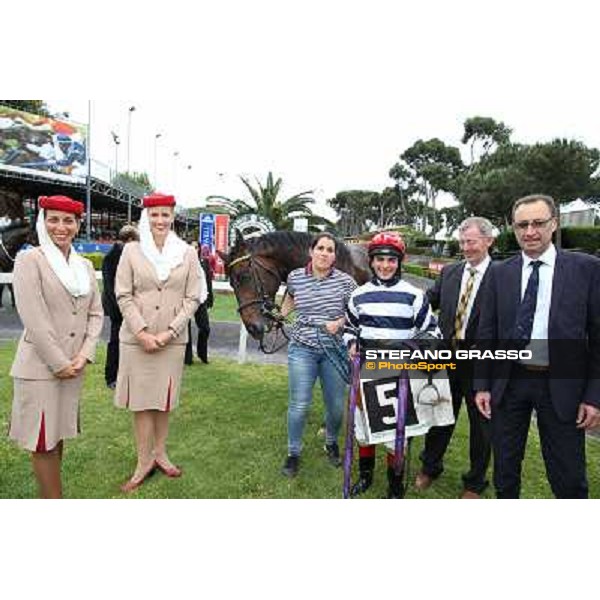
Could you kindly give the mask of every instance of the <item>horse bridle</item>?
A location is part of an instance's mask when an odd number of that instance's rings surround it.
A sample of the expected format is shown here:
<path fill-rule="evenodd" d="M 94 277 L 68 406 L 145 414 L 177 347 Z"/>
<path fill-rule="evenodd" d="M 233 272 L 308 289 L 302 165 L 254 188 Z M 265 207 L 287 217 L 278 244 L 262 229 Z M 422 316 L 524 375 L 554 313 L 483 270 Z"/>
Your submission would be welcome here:
<path fill-rule="evenodd" d="M 265 291 L 265 287 L 259 269 L 269 274 L 275 278 L 279 284 L 282 279 L 278 272 L 250 253 L 248 253 L 234 260 L 227 266 L 230 274 L 233 267 L 244 262 L 248 262 L 253 284 L 254 290 L 256 294 L 255 298 L 239 304 L 237 312 L 241 315 L 244 310 L 252 306 L 258 305 L 261 315 L 273 321 L 275 328 L 280 329 L 285 337 L 285 341 L 278 348 L 268 351 L 264 347 L 262 337 L 260 341 L 260 348 L 264 353 L 269 354 L 276 352 L 287 343 L 288 337 L 283 327 L 284 321 L 280 313 L 280 307 Z"/>
<path fill-rule="evenodd" d="M 8 259 L 14 264 L 16 260 L 16 256 L 12 257 L 5 246 L 3 238 L 4 232 L 0 232 L 0 250 L 2 250 Z"/>

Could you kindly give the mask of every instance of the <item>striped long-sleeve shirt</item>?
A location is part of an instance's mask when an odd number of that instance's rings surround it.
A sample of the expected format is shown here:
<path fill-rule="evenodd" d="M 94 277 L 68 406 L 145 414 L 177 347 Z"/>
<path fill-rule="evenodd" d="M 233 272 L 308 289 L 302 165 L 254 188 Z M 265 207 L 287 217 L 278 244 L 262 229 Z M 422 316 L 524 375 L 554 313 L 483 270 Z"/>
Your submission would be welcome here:
<path fill-rule="evenodd" d="M 427 298 L 422 290 L 402 279 L 393 285 L 387 286 L 374 279 L 353 291 L 348 304 L 347 313 L 347 325 L 345 339 L 349 342 L 358 337 L 369 345 L 376 345 L 377 342 L 412 339 L 420 333 L 426 333 L 441 339 L 441 334 Z"/>
<path fill-rule="evenodd" d="M 347 274 L 335 268 L 330 271 L 326 277 L 318 278 L 314 276 L 311 267 L 295 269 L 288 277 L 287 286 L 289 294 L 293 297 L 297 318 L 291 333 L 292 340 L 318 349 L 321 345 L 317 328 L 328 322 L 344 316 L 350 295 L 356 288 L 356 282 Z M 341 340 L 341 331 L 339 336 Z"/>

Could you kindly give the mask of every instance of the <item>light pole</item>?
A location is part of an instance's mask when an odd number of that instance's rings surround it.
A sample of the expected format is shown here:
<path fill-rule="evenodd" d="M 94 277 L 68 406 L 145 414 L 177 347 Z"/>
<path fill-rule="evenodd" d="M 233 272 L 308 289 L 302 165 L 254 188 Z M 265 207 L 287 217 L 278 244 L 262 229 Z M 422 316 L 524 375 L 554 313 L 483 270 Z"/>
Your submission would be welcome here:
<path fill-rule="evenodd" d="M 128 131 L 127 154 L 127 174 L 130 175 L 130 157 L 131 135 L 131 119 L 132 113 L 136 110 L 135 106 L 130 106 L 128 114 Z M 130 190 L 128 193 L 128 224 L 131 224 L 132 208 L 132 196 Z"/>
<path fill-rule="evenodd" d="M 174 151 L 173 156 L 173 165 L 172 192 L 170 192 L 177 196 L 176 190 L 177 180 L 177 159 L 179 155 L 179 151 Z"/>
<path fill-rule="evenodd" d="M 189 223 L 188 214 L 188 208 L 186 208 L 185 211 L 185 220 L 186 218 L 185 225 L 185 232 L 186 238 L 187 240 Z M 192 170 L 192 165 L 187 165 L 186 170 L 188 172 Z M 185 182 L 189 184 L 189 177 L 187 177 L 188 182 Z"/>
<path fill-rule="evenodd" d="M 113 180 L 113 184 L 116 180 L 118 176 L 118 150 L 120 143 L 120 138 L 118 134 L 117 134 L 113 131 L 111 131 L 112 138 L 115 145 L 115 170 Z"/>
<path fill-rule="evenodd" d="M 128 108 L 128 131 L 127 154 L 127 173 L 130 174 L 130 156 L 131 136 L 131 120 L 132 114 L 136 109 L 135 105 Z"/>
<path fill-rule="evenodd" d="M 157 143 L 159 138 L 162 137 L 162 133 L 157 133 L 156 135 L 155 133 L 154 146 L 154 187 L 155 191 L 158 187 L 157 174 Z"/>

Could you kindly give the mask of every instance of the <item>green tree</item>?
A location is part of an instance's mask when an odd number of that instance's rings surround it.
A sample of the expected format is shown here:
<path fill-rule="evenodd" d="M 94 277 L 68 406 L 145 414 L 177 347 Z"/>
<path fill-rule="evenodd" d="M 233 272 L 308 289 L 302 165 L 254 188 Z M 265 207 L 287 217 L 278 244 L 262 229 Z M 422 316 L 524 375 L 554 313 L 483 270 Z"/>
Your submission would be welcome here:
<path fill-rule="evenodd" d="M 593 194 L 599 180 L 595 176 L 600 163 L 600 153 L 598 149 L 588 147 L 579 141 L 562 139 L 556 139 L 548 143 L 538 143 L 528 147 L 522 167 L 527 171 L 532 181 L 532 185 L 555 198 L 558 203 L 569 202 L 579 197 L 586 197 Z"/>
<path fill-rule="evenodd" d="M 454 193 L 457 186 L 457 182 L 464 169 L 464 165 L 458 148 L 447 145 L 437 137 L 427 140 L 419 140 L 402 153 L 400 157 L 412 176 L 415 187 L 417 199 L 423 203 L 422 224 L 423 230 L 425 230 L 429 212 L 433 217 L 433 231 L 437 231 L 438 225 L 437 221 L 436 200 L 440 192 L 444 191 Z M 428 211 L 428 207 L 432 208 L 432 212 Z"/>
<path fill-rule="evenodd" d="M 586 198 L 594 197 L 600 189 L 600 183 L 597 173 L 600 162 L 600 154 L 597 149 L 588 147 L 578 141 L 557 139 L 547 143 L 539 143 L 531 145 L 514 144 L 510 143 L 499 146 L 496 151 L 483 158 L 468 171 L 461 176 L 457 192 L 457 196 L 467 212 L 487 217 L 499 226 L 510 224 L 511 205 L 519 197 L 534 193 L 542 193 L 552 195 L 558 204 L 569 202 L 579 197 Z"/>
<path fill-rule="evenodd" d="M 340 217 L 336 225 L 337 230 L 340 235 L 347 236 L 355 236 L 369 230 L 377 221 L 377 211 L 375 207 L 375 203 L 378 193 L 374 191 L 358 190 L 339 191 L 334 198 L 328 200 L 328 204 L 337 212 Z"/>
<path fill-rule="evenodd" d="M 246 214 L 256 214 L 269 219 L 278 230 L 292 230 L 294 218 L 308 218 L 309 230 L 315 231 L 322 226 L 331 226 L 330 221 L 313 213 L 311 206 L 315 202 L 312 190 L 302 192 L 294 195 L 284 200 L 279 199 L 283 182 L 281 178 L 274 179 L 272 172 L 269 172 L 264 186 L 257 178 L 256 186 L 252 185 L 247 178 L 239 176 L 249 196 L 245 199 L 234 199 L 218 195 L 209 195 L 206 200 L 214 207 L 222 208 L 234 219 Z"/>
<path fill-rule="evenodd" d="M 475 162 L 475 149 L 478 144 L 482 147 L 479 153 L 479 158 L 483 158 L 489 155 L 490 151 L 495 147 L 509 142 L 512 130 L 502 122 L 496 122 L 493 118 L 476 116 L 467 119 L 464 123 L 464 132 L 462 140 L 462 144 L 470 144 L 471 167 Z"/>

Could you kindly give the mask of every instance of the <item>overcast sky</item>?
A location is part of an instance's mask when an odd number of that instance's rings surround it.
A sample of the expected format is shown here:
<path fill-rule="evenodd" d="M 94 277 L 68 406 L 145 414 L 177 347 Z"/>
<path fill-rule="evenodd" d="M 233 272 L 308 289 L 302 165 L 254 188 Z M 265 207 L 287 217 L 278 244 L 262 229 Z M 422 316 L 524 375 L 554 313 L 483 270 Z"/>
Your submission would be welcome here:
<path fill-rule="evenodd" d="M 87 121 L 87 98 L 92 97 L 92 158 L 112 169 L 116 154 L 110 131 L 120 134 L 119 167 L 124 170 L 127 162 L 128 108 L 132 105 L 130 155 L 131 169 L 154 175 L 155 134 L 162 133 L 156 144 L 158 188 L 176 193 L 184 204 L 196 205 L 208 194 L 241 195 L 238 174 L 264 178 L 270 169 L 285 181 L 284 196 L 313 188 L 320 204 L 342 189 L 382 189 L 391 183 L 387 174 L 401 152 L 419 138 L 439 137 L 447 143 L 459 145 L 464 119 L 474 115 L 490 116 L 512 127 L 514 141 L 530 142 L 564 136 L 600 147 L 600 121 L 597 83 L 599 67 L 596 17 L 583 2 L 560 3 L 561 9 L 548 2 L 422 2 L 406 8 L 402 2 L 302 2 L 290 7 L 284 2 L 224 2 L 193 14 L 180 9 L 176 0 L 163 15 L 150 8 L 143 19 L 125 6 L 109 3 L 89 19 L 96 25 L 90 34 L 91 60 L 82 52 L 74 52 L 63 34 L 66 75 L 64 89 L 46 68 L 36 80 L 35 96 L 47 100 L 53 109 L 69 111 L 74 119 Z M 126 26 L 128 16 L 137 18 L 139 28 Z"/>

